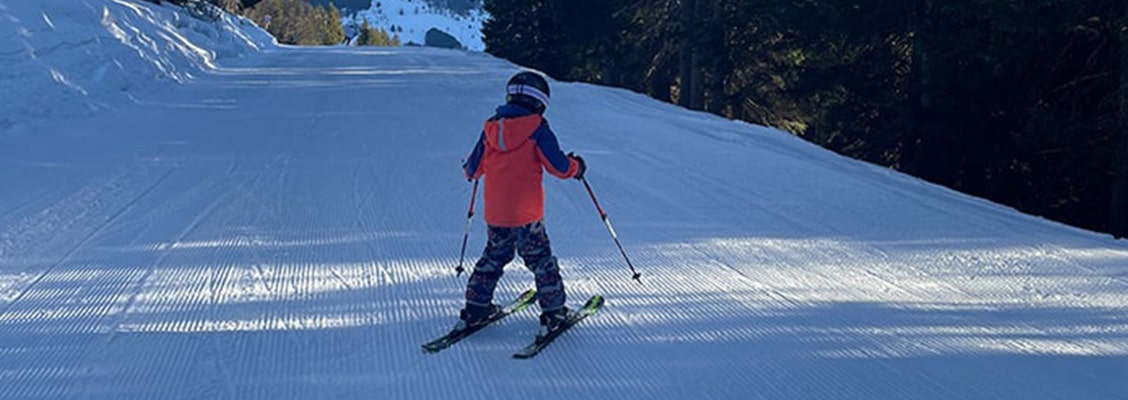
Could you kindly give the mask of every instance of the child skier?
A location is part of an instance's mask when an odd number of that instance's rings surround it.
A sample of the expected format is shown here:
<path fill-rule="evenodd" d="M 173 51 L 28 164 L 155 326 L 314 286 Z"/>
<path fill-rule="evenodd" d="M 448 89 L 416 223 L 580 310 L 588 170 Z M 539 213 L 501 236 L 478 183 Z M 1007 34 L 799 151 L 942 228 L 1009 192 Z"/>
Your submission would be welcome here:
<path fill-rule="evenodd" d="M 491 300 L 504 268 L 514 257 L 514 251 L 522 257 L 526 265 L 535 275 L 538 303 L 542 311 L 540 318 L 542 336 L 557 328 L 570 312 L 565 305 L 566 295 L 556 257 L 552 253 L 544 222 L 544 193 L 542 178 L 544 170 L 561 179 L 581 179 L 586 169 L 584 160 L 573 153 L 565 155 L 543 115 L 549 103 L 550 89 L 544 77 L 535 72 L 525 71 L 516 74 L 508 81 L 506 103 L 498 108 L 495 115 L 487 120 L 475 147 L 463 166 L 467 178 L 476 179 L 484 176 L 484 214 L 488 227 L 488 242 L 469 279 L 465 293 L 466 303 L 455 330 L 482 323 L 500 308 Z"/>

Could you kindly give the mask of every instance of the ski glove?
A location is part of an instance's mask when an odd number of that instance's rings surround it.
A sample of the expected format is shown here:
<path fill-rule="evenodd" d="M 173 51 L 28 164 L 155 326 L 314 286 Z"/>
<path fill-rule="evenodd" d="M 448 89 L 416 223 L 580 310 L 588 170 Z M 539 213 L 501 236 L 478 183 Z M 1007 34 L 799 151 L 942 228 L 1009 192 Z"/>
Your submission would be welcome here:
<path fill-rule="evenodd" d="M 586 164 L 583 158 L 577 155 L 573 152 L 571 152 L 566 155 L 569 157 L 576 160 L 578 164 L 578 171 L 573 179 L 582 180 L 587 169 Z"/>
<path fill-rule="evenodd" d="M 464 159 L 462 161 L 461 167 L 465 176 L 467 182 L 472 182 L 473 180 L 468 174 L 467 168 L 468 160 Z"/>

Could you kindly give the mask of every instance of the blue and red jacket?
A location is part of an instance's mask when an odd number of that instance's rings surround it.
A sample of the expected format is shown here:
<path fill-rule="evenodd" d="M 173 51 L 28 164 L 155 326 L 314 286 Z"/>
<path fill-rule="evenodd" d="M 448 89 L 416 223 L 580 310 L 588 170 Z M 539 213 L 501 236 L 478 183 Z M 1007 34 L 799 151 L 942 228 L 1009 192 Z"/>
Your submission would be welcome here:
<path fill-rule="evenodd" d="M 543 171 L 547 170 L 552 175 L 562 179 L 573 178 L 578 172 L 578 162 L 561 151 L 557 140 L 548 123 L 541 115 L 511 103 L 498 107 L 495 115 L 486 121 L 478 142 L 463 167 L 466 178 L 475 179 L 484 176 L 484 213 L 487 224 L 500 227 L 511 227 L 522 226 L 544 218 L 544 191 L 542 181 Z"/>

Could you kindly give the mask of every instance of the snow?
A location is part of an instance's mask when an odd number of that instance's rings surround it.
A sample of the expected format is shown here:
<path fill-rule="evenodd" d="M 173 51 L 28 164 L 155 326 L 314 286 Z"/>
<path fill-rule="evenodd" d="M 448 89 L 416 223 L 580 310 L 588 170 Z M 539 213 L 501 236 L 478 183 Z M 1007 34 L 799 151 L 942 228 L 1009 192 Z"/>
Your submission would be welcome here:
<path fill-rule="evenodd" d="M 212 67 L 217 60 L 240 57 L 273 46 L 273 39 L 247 21 L 229 16 L 220 25 L 191 18 L 178 7 L 130 0 L 37 0 L 0 2 L 0 61 L 4 67 L 0 79 L 5 90 L 0 93 L 0 129 L 11 127 L 25 121 L 87 115 L 113 107 L 125 100 L 135 100 L 172 84 L 190 82 L 203 69 Z"/>
<path fill-rule="evenodd" d="M 553 81 L 553 104 L 547 114 L 565 149 L 586 156 L 589 180 L 644 281 L 635 283 L 579 182 L 546 178 L 548 226 L 574 305 L 593 293 L 607 296 L 606 308 L 529 361 L 509 358 L 537 331 L 534 311 L 519 313 L 438 354 L 426 355 L 418 347 L 453 325 L 466 279 L 453 276 L 471 188 L 458 169 L 517 66 L 481 53 L 418 48 L 274 47 L 237 21 L 225 21 L 202 35 L 169 7 L 126 0 L 0 1 L 2 44 L 5 116 L 20 122 L 0 128 L 0 376 L 0 399 L 312 398 L 889 399 L 1123 399 L 1128 391 L 1128 243 L 1051 222 L 827 152 L 780 131 L 687 111 L 627 91 Z M 502 281 L 497 296 L 508 299 L 531 285 L 531 277 L 517 261 Z M 468 255 L 477 255 L 484 242 L 484 223 L 475 217 Z M 36 97 L 38 112 L 11 108 L 13 92 Z M 132 84 L 124 96 L 109 77 Z M 98 69 L 110 60 L 121 62 L 121 71 Z"/>
<path fill-rule="evenodd" d="M 366 20 L 373 28 L 383 28 L 391 34 L 399 35 L 403 44 L 413 43 L 424 44 L 426 31 L 434 28 L 449 34 L 458 40 L 469 51 L 483 51 L 485 47 L 481 31 L 483 22 L 488 15 L 480 9 L 471 11 L 466 15 L 460 15 L 451 11 L 432 7 L 422 0 L 374 0 L 370 8 L 356 12 L 353 16 L 358 21 Z M 392 33 L 392 26 L 402 29 Z"/>

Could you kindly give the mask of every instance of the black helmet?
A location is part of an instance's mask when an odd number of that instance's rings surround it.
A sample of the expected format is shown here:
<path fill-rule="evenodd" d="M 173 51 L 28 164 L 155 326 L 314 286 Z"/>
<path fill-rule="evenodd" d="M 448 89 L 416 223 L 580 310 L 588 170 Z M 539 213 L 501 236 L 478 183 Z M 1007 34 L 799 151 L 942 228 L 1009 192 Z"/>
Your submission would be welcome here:
<path fill-rule="evenodd" d="M 531 71 L 524 71 L 516 74 L 508 81 L 506 89 L 507 96 L 505 100 L 509 103 L 516 103 L 525 106 L 538 113 L 544 113 L 549 103 L 550 91 L 547 81 L 541 74 Z"/>

